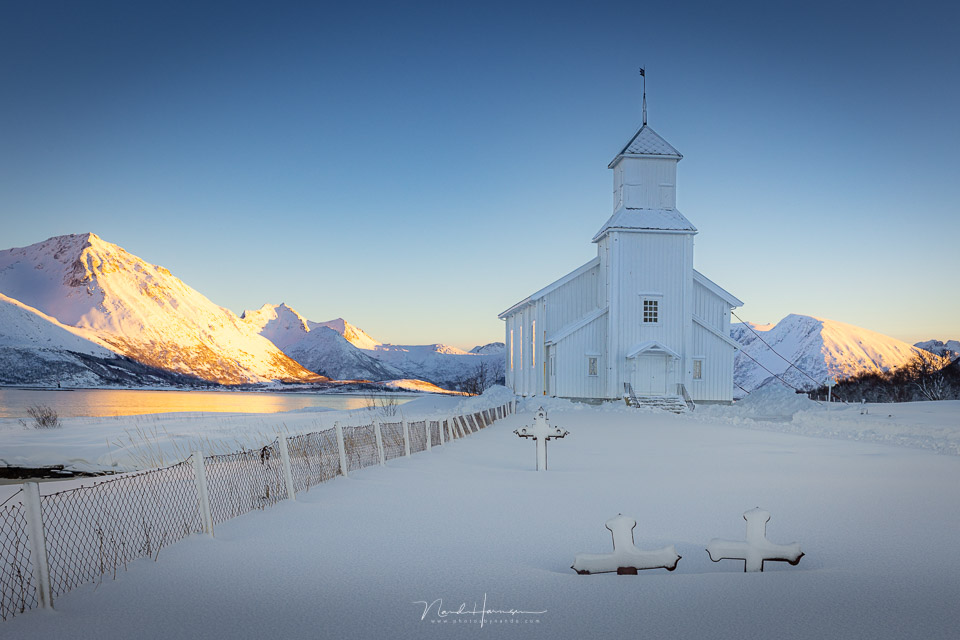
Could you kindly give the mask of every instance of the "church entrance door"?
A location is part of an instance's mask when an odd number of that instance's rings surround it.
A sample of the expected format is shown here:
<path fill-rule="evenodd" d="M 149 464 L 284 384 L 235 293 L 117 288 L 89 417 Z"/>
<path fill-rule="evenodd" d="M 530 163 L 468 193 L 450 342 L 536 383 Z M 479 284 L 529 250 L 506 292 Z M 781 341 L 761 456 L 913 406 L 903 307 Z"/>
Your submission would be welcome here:
<path fill-rule="evenodd" d="M 666 395 L 667 369 L 670 358 L 662 355 L 651 355 L 638 356 L 634 383 L 635 393 L 642 395 Z"/>

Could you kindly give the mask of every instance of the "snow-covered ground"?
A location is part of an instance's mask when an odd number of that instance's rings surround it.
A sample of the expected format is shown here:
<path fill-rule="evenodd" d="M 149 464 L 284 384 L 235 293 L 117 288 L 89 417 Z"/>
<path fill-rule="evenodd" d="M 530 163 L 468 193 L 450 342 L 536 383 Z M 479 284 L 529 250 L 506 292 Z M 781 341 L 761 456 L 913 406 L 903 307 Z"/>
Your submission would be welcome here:
<path fill-rule="evenodd" d="M 812 436 L 897 444 L 903 446 L 927 449 L 951 455 L 960 455 L 960 401 L 889 403 L 848 404 L 815 402 L 804 395 L 798 394 L 773 381 L 731 406 L 720 405 L 699 407 L 694 414 L 696 418 L 727 423 L 753 429 L 768 430 Z"/>
<path fill-rule="evenodd" d="M 520 412 L 462 441 L 333 480 L 298 495 L 298 500 L 220 524 L 213 540 L 198 535 L 162 550 L 157 561 L 136 561 L 114 581 L 82 587 L 57 600 L 57 614 L 32 611 L 2 624 L 3 637 L 271 638 L 419 638 L 423 637 L 572 638 L 619 636 L 646 638 L 955 638 L 960 624 L 960 554 L 955 549 L 960 517 L 960 457 L 904 446 L 775 432 L 795 422 L 784 397 L 748 418 L 749 405 L 696 411 L 696 417 L 630 410 L 618 405 L 593 408 L 546 400 L 551 422 L 572 433 L 549 446 L 549 472 L 534 472 L 534 445 L 511 432 L 530 421 L 539 399 L 524 401 Z M 657 568 L 636 576 L 578 575 L 570 568 L 576 554 L 610 552 L 610 536 L 603 523 L 619 513 L 638 520 L 634 541 L 642 550 L 674 545 L 682 558 L 674 573 Z M 767 538 L 776 543 L 800 542 L 805 555 L 797 566 L 769 562 L 764 573 L 744 573 L 742 561 L 711 562 L 704 548 L 712 538 L 743 539 L 743 511 L 759 506 L 771 512 Z M 891 415 L 915 432 L 959 431 L 957 403 L 928 403 L 924 408 L 892 404 L 882 417 L 872 406 L 869 420 Z M 798 432 L 813 433 L 849 411 L 804 409 L 795 427 Z M 425 398 L 435 411 L 456 398 Z M 495 611 L 517 610 L 543 613 L 470 613 L 474 608 Z M 862 423 L 858 410 L 845 424 Z"/>

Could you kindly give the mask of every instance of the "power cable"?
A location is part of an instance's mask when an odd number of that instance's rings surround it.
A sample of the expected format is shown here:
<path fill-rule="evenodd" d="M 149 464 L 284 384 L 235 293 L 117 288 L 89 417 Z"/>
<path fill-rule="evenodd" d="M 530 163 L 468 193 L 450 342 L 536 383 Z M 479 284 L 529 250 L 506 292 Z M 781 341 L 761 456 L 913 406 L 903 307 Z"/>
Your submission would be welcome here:
<path fill-rule="evenodd" d="M 788 364 L 789 366 L 794 368 L 816 384 L 818 388 L 823 386 L 823 382 L 817 380 L 805 372 L 775 350 L 770 344 L 765 341 L 761 335 L 750 326 L 750 324 L 741 319 L 732 309 L 730 313 L 748 329 L 766 346 L 774 353 Z"/>

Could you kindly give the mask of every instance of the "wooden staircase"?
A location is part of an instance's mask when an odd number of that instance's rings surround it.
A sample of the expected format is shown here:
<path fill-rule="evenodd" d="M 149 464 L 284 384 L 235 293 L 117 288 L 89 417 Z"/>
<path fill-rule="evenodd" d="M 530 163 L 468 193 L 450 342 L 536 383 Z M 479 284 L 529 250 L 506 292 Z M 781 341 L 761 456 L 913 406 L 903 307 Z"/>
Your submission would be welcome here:
<path fill-rule="evenodd" d="M 635 395 L 631 383 L 624 383 L 624 400 L 628 406 L 654 408 L 679 414 L 688 412 L 688 403 L 681 395 L 666 395 L 662 396 L 646 395 Z"/>

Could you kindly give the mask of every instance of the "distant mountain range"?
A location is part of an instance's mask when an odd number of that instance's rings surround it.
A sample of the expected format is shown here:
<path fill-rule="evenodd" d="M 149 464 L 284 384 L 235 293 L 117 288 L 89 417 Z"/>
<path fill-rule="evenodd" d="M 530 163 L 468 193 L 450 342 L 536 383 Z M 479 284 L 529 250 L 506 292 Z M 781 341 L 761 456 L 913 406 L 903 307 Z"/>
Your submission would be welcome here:
<path fill-rule="evenodd" d="M 396 345 L 383 343 L 341 318 L 320 322 L 310 321 L 285 304 L 268 304 L 240 316 L 218 306 L 163 268 L 146 262 L 91 233 L 56 237 L 28 247 L 0 251 L 0 384 L 85 386 L 120 385 L 322 383 L 334 380 L 394 381 L 392 386 L 412 388 L 455 387 L 482 367 L 493 377 L 503 376 L 504 343 L 494 342 L 465 351 L 444 344 Z M 864 371 L 877 371 L 900 367 L 923 350 L 955 358 L 960 354 L 960 342 L 932 340 L 911 345 L 873 331 L 822 318 L 792 314 L 773 325 L 735 324 L 730 334 L 742 347 L 735 360 L 736 396 L 753 389 L 775 374 L 802 389 Z"/>
<path fill-rule="evenodd" d="M 418 378 L 443 385 L 467 375 L 482 360 L 496 358 L 495 352 L 456 357 L 466 352 L 447 346 L 403 347 L 382 344 L 340 318 L 325 322 L 309 322 L 285 305 L 268 305 L 240 316 L 218 306 L 163 268 L 147 262 L 90 233 L 56 237 L 28 247 L 0 251 L 0 384 L 62 385 L 66 386 L 200 384 L 322 383 L 331 380 L 404 380 Z M 424 358 L 420 351 L 437 353 L 437 358 Z"/>
<path fill-rule="evenodd" d="M 952 360 L 956 360 L 960 355 L 960 341 L 956 340 L 949 340 L 945 342 L 938 340 L 927 340 L 929 341 L 918 342 L 914 346 L 940 356 L 948 357 Z"/>
<path fill-rule="evenodd" d="M 487 363 L 489 369 L 502 371 L 504 343 L 494 343 L 476 347 L 469 352 L 444 344 L 416 345 L 395 345 L 382 343 L 341 318 L 324 322 L 314 322 L 306 319 L 285 304 L 273 305 L 268 304 L 255 311 L 244 311 L 242 318 L 291 357 L 311 370 L 337 380 L 351 380 L 362 379 L 380 381 L 404 379 L 420 379 L 447 388 L 456 387 L 465 376 L 472 375 L 481 363 Z"/>

